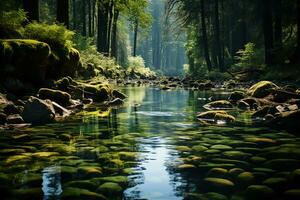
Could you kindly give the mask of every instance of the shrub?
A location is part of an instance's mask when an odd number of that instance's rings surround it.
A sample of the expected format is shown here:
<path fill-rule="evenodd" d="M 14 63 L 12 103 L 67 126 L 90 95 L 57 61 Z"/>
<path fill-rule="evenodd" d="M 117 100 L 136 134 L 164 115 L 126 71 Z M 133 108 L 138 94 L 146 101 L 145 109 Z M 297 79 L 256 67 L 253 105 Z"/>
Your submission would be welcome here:
<path fill-rule="evenodd" d="M 34 22 L 29 24 L 25 27 L 24 33 L 24 37 L 27 38 L 33 39 L 47 43 L 53 48 L 67 47 L 69 49 L 73 46 L 73 42 L 72 41 L 74 34 L 74 32 L 69 30 L 65 27 L 61 25 L 57 25 L 57 24 L 50 25 L 43 23 L 38 23 Z"/>
<path fill-rule="evenodd" d="M 83 63 L 88 64 L 92 64 L 96 70 L 97 70 L 102 74 L 108 77 L 115 78 L 124 76 L 124 72 L 121 66 L 117 64 L 116 63 L 114 59 L 107 57 L 100 53 L 96 50 L 96 46 L 91 46 L 85 50 L 81 51 L 81 59 Z"/>
<path fill-rule="evenodd" d="M 23 10 L 19 9 L 21 10 L 15 11 L 10 11 L 8 12 L 4 11 L 0 12 L 0 38 L 21 38 L 22 36 L 23 29 L 22 24 L 26 22 L 27 21 L 26 14 Z"/>
<path fill-rule="evenodd" d="M 127 74 L 131 75 L 135 74 L 139 76 L 141 77 L 139 78 L 154 78 L 156 75 L 156 73 L 149 68 L 145 67 L 145 64 L 143 58 L 139 56 L 135 56 L 137 57 L 129 57 L 129 65 L 127 70 Z"/>
<path fill-rule="evenodd" d="M 239 63 L 235 64 L 235 69 L 239 70 L 244 69 L 259 69 L 263 67 L 263 62 L 264 64 L 263 58 L 263 54 L 262 50 L 258 49 L 255 48 L 255 44 L 253 43 L 247 43 L 245 46 L 245 48 L 240 50 L 237 52 L 237 56 L 235 57 L 238 62 Z"/>

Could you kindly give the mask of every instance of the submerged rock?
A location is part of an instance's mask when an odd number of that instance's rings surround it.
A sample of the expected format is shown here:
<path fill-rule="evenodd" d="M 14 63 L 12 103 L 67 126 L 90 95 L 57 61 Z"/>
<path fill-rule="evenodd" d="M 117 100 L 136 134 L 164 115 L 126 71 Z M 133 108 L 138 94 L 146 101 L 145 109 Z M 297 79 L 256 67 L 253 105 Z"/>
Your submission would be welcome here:
<path fill-rule="evenodd" d="M 57 103 L 63 106 L 67 106 L 70 105 L 71 95 L 66 92 L 61 91 L 59 90 L 55 90 L 47 88 L 41 88 L 38 93 L 39 98 L 44 99 L 48 99 Z"/>
<path fill-rule="evenodd" d="M 23 118 L 25 122 L 35 124 L 42 124 L 50 122 L 54 122 L 53 121 L 55 117 L 55 111 L 51 102 L 46 100 L 42 100 L 35 97 L 31 96 L 25 104 L 23 113 L 21 115 Z"/>
<path fill-rule="evenodd" d="M 119 186 L 119 184 L 112 182 L 107 182 L 103 184 L 97 189 L 98 192 L 110 195 L 119 194 L 121 194 L 123 190 L 121 186 Z"/>
<path fill-rule="evenodd" d="M 112 93 L 113 97 L 121 99 L 125 99 L 128 97 L 126 95 L 121 92 L 117 90 L 113 90 Z"/>
<path fill-rule="evenodd" d="M 240 100 L 244 98 L 245 98 L 245 93 L 240 91 L 234 91 L 236 92 L 232 92 L 229 97 L 228 100 L 234 102 L 235 103 Z"/>
<path fill-rule="evenodd" d="M 269 187 L 264 185 L 252 185 L 248 187 L 246 191 L 247 199 L 251 200 L 255 199 L 256 200 L 260 200 L 271 199 L 275 196 L 275 192 Z"/>
<path fill-rule="evenodd" d="M 261 81 L 257 83 L 250 87 L 250 89 L 248 89 L 247 94 L 253 97 L 260 98 L 262 98 L 268 96 L 272 91 L 270 90 L 275 89 L 279 87 L 273 83 L 269 81 Z"/>
<path fill-rule="evenodd" d="M 221 100 L 217 101 L 211 102 L 203 106 L 205 109 L 210 110 L 223 110 L 232 109 L 233 107 L 233 105 L 228 101 L 224 100 Z"/>
<path fill-rule="evenodd" d="M 197 115 L 197 119 L 201 121 L 202 122 L 212 124 L 222 124 L 222 122 L 233 122 L 235 121 L 235 117 L 232 116 L 227 113 L 228 112 L 222 111 L 206 111 L 208 112 L 204 112 Z"/>
<path fill-rule="evenodd" d="M 205 177 L 204 182 L 207 187 L 205 188 L 209 191 L 214 191 L 224 193 L 231 193 L 234 189 L 234 183 L 229 180 L 221 178 L 206 178 Z"/>
<path fill-rule="evenodd" d="M 20 124 L 24 123 L 24 121 L 22 117 L 18 114 L 13 114 L 15 115 L 9 115 L 7 118 L 7 123 L 10 124 Z"/>

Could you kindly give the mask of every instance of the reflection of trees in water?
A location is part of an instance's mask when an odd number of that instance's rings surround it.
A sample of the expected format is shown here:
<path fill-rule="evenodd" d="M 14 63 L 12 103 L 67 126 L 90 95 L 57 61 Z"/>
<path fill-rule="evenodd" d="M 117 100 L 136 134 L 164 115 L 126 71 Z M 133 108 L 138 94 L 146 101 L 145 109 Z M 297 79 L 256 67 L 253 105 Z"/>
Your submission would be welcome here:
<path fill-rule="evenodd" d="M 46 168 L 41 172 L 43 173 L 42 178 L 43 179 L 42 186 L 42 190 L 44 194 L 44 196 L 43 200 L 50 200 L 54 199 L 58 200 L 60 199 L 59 197 L 62 193 L 63 192 L 61 184 L 61 174 L 60 167 L 56 166 L 51 166 Z"/>

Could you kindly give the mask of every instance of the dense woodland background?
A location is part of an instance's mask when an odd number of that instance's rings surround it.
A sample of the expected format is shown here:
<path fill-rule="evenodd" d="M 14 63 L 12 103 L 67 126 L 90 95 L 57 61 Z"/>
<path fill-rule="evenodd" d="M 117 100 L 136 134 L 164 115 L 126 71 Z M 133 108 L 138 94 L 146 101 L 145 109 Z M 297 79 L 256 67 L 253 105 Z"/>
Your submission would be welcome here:
<path fill-rule="evenodd" d="M 300 51 L 300 0 L 247 0 L 243 1 L 229 0 L 131 0 L 3 0 L 0 7 L 1 13 L 1 38 L 11 38 L 22 35 L 20 26 L 24 27 L 31 22 L 51 25 L 55 23 L 62 25 L 73 31 L 68 38 L 74 47 L 80 50 L 83 59 L 92 60 L 91 55 L 104 59 L 109 58 L 120 67 L 125 69 L 135 64 L 149 67 L 159 73 L 167 75 L 186 75 L 201 79 L 228 79 L 232 78 L 244 80 L 264 78 L 289 80 L 298 77 L 299 73 Z M 24 12 L 20 8 L 26 12 L 26 20 Z"/>

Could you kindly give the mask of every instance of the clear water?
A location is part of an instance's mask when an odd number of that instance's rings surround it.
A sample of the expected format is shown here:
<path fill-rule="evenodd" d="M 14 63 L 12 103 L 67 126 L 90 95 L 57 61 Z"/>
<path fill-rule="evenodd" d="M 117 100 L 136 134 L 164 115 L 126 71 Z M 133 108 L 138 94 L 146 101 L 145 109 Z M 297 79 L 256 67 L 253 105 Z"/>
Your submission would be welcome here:
<path fill-rule="evenodd" d="M 203 126 L 196 119 L 196 114 L 204 110 L 202 106 L 212 100 L 217 100 L 227 98 L 229 92 L 221 91 L 210 91 L 204 92 L 180 89 L 168 91 L 162 91 L 156 88 L 146 87 L 129 87 L 121 89 L 129 96 L 124 107 L 108 110 L 95 106 L 90 108 L 65 122 L 20 130 L 5 131 L 0 134 L 0 191 L 4 199 L 155 199 L 159 200 L 176 199 L 291 199 L 298 194 L 296 190 L 292 195 L 286 191 L 299 188 L 300 184 L 296 179 L 298 173 L 292 172 L 300 167 L 300 138 L 287 133 L 263 128 L 253 127 L 249 121 L 249 114 L 239 112 L 234 110 L 230 112 L 237 117 L 237 122 L 234 127 L 225 124 L 218 126 Z M 262 185 L 269 189 L 249 189 L 249 185 Z M 219 178 L 217 183 L 212 183 L 208 178 Z M 245 177 L 237 176 L 246 171 Z"/>

